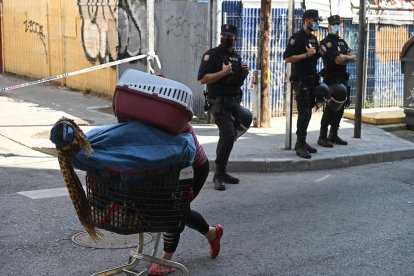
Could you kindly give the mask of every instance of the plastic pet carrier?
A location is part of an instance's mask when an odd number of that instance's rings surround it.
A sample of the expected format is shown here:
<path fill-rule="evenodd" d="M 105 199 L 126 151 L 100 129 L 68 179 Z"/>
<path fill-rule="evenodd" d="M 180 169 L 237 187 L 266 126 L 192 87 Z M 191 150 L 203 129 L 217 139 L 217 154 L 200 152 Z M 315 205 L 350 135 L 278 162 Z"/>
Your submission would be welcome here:
<path fill-rule="evenodd" d="M 136 70 L 132 69 L 127 69 L 122 75 L 117 84 L 113 99 L 113 106 L 114 112 L 119 122 L 125 122 L 129 120 L 137 120 L 148 123 L 165 130 L 176 134 L 180 133 L 187 128 L 187 124 L 191 119 L 193 115 L 192 106 L 192 93 L 191 89 L 181 83 L 166 78 L 160 77 Z"/>

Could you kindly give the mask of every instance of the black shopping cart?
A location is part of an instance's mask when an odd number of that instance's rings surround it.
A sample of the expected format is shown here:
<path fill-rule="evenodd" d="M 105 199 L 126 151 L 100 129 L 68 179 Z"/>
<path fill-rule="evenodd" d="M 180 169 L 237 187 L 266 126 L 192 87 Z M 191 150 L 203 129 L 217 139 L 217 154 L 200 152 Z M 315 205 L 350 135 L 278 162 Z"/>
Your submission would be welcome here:
<path fill-rule="evenodd" d="M 137 248 L 131 252 L 127 263 L 123 265 L 92 274 L 96 276 L 112 275 L 123 272 L 129 275 L 143 275 L 147 270 L 139 272 L 133 270 L 141 260 L 152 263 L 161 264 L 176 268 L 184 275 L 189 275 L 188 271 L 185 266 L 177 262 L 166 260 L 156 257 L 159 242 L 163 232 L 177 233 L 183 231 L 190 208 L 190 203 L 192 196 L 192 171 L 191 167 L 181 170 L 179 166 L 170 166 L 163 169 L 153 170 L 137 175 L 136 180 L 117 173 L 86 172 L 86 185 L 87 195 L 91 208 L 92 216 L 96 227 L 124 235 L 139 233 L 139 239 Z M 144 232 L 158 233 L 151 254 L 144 254 Z"/>

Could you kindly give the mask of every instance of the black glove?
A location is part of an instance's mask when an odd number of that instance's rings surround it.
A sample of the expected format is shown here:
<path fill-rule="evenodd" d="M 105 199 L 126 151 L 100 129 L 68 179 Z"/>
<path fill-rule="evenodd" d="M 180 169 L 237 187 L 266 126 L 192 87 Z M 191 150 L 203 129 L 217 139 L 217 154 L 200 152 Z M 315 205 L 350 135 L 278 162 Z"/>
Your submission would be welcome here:
<path fill-rule="evenodd" d="M 207 91 L 203 91 L 204 99 L 205 99 L 204 104 L 204 111 L 208 111 L 211 110 L 212 105 L 210 101 L 208 96 L 208 92 Z"/>

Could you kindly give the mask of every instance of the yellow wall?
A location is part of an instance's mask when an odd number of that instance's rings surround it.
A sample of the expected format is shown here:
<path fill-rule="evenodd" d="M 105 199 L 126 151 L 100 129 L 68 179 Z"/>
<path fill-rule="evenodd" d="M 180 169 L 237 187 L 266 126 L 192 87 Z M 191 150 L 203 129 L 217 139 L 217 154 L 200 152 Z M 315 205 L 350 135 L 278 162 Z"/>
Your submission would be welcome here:
<path fill-rule="evenodd" d="M 47 28 L 48 26 L 47 9 L 47 5 L 38 1 L 23 1 L 3 0 L 4 42 L 4 66 L 5 71 L 33 77 L 42 77 L 49 75 L 49 48 Z"/>
<path fill-rule="evenodd" d="M 62 28 L 63 30 L 63 44 L 65 72 L 69 72 L 113 61 L 108 58 L 99 58 L 101 55 L 105 57 L 103 53 L 107 52 L 105 36 L 109 31 L 101 26 L 108 22 L 113 18 L 108 16 L 109 10 L 113 10 L 117 7 L 115 1 L 107 5 L 97 6 L 87 5 L 87 1 L 84 1 L 79 5 L 74 1 L 61 0 L 62 6 L 62 15 L 64 19 Z M 116 81 L 116 68 L 107 68 L 68 78 L 65 82 L 67 86 L 79 89 L 89 89 L 95 91 L 101 91 L 105 94 L 112 95 Z M 111 35 L 116 37 L 116 27 L 111 30 L 115 35 Z M 101 23 L 98 29 L 98 25 L 90 22 L 94 20 L 97 23 Z M 116 51 L 116 45 L 112 50 Z M 101 1 L 104 2 L 112 2 L 110 1 Z"/>
<path fill-rule="evenodd" d="M 57 75 L 112 61 L 110 53 L 116 58 L 116 25 L 113 17 L 107 16 L 107 12 L 115 10 L 116 1 L 104 1 L 108 3 L 99 7 L 94 6 L 94 10 L 83 1 L 69 0 L 37 0 L 25 1 L 3 0 L 4 51 L 3 55 L 4 61 L 4 71 L 37 78 Z M 95 71 L 59 80 L 63 84 L 75 89 L 96 91 L 103 94 L 112 95 L 116 81 L 116 68 L 106 68 Z M 94 21 L 100 23 L 98 31 L 97 25 L 91 22 Z M 106 36 L 113 38 L 111 42 Z"/>

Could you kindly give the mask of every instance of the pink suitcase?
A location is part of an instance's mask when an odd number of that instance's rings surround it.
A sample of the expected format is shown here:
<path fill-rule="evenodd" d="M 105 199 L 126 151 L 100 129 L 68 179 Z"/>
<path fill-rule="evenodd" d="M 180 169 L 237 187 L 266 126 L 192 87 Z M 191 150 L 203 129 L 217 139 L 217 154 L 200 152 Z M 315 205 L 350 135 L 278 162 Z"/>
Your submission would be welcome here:
<path fill-rule="evenodd" d="M 132 69 L 127 69 L 122 75 L 117 83 L 115 92 L 113 98 L 113 106 L 114 112 L 119 122 L 125 122 L 129 120 L 136 120 L 153 125 L 167 131 L 178 134 L 185 130 L 193 115 L 192 108 L 192 93 L 191 89 L 181 83 L 175 81 Z"/>

